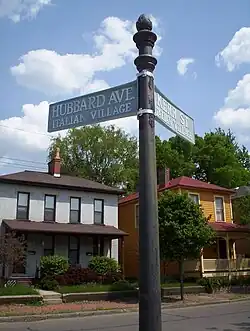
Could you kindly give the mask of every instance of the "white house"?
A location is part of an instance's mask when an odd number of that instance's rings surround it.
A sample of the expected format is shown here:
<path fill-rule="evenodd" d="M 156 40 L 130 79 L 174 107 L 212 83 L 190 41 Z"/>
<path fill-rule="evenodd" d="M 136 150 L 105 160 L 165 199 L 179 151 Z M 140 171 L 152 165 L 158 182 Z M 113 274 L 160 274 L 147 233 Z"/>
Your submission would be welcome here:
<path fill-rule="evenodd" d="M 53 254 L 64 256 L 68 258 L 70 264 L 85 267 L 93 255 L 104 255 L 118 259 L 118 244 L 123 242 L 123 237 L 127 234 L 118 229 L 118 198 L 122 191 L 102 184 L 81 178 L 60 174 L 60 161 L 59 150 L 56 155 L 49 165 L 48 173 L 42 172 L 26 171 L 0 176 L 0 225 L 2 231 L 13 231 L 25 235 L 27 243 L 27 256 L 25 265 L 17 270 L 13 270 L 13 276 L 34 278 L 42 256 Z M 6 274 L 3 266 L 2 277 Z"/>

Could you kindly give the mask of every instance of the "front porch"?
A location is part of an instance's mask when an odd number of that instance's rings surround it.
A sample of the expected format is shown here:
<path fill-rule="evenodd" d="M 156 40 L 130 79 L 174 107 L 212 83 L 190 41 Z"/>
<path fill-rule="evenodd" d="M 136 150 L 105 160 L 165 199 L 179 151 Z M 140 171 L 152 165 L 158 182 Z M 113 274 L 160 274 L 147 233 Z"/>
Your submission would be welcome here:
<path fill-rule="evenodd" d="M 92 257 L 98 255 L 111 257 L 118 260 L 118 252 L 119 240 L 122 244 L 125 233 L 115 227 L 102 225 L 72 224 L 51 223 L 28 221 L 6 220 L 2 222 L 6 231 L 14 231 L 25 235 L 27 248 L 26 251 L 26 262 L 22 267 L 14 268 L 11 274 L 7 268 L 3 268 L 2 275 L 5 278 L 10 278 L 18 280 L 33 279 L 39 275 L 40 260 L 42 256 L 51 255 L 58 255 L 66 257 L 71 265 L 77 265 L 87 269 L 88 264 Z"/>
<path fill-rule="evenodd" d="M 211 224 L 217 234 L 216 242 L 213 246 L 204 248 L 201 253 L 200 259 L 197 261 L 185 261 L 185 274 L 190 276 L 201 277 L 205 277 L 240 276 L 250 275 L 250 259 L 242 255 L 237 254 L 236 247 L 237 241 L 248 239 L 250 244 L 250 229 L 246 226 L 242 226 L 232 223 L 216 222 L 218 223 Z"/>

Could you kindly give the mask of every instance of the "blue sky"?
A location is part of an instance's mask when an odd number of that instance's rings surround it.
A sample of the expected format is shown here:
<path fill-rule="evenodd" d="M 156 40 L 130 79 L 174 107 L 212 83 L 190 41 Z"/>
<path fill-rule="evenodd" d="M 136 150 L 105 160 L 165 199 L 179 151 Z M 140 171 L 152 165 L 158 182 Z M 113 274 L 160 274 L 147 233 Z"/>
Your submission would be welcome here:
<path fill-rule="evenodd" d="M 133 62 L 136 52 L 131 41 L 134 23 L 141 13 L 152 14 L 156 23 L 155 31 L 160 37 L 158 48 L 161 52 L 155 72 L 155 78 L 158 88 L 172 101 L 194 118 L 196 133 L 201 135 L 219 125 L 226 129 L 231 128 L 237 135 L 239 141 L 249 147 L 250 109 L 250 79 L 248 75 L 250 62 L 250 31 L 249 22 L 250 0 L 232 1 L 221 0 L 216 2 L 192 0 L 118 1 L 50 0 L 1 0 L 0 5 L 0 30 L 1 50 L 0 73 L 0 97 L 1 101 L 0 128 L 0 173 L 25 169 L 44 169 L 49 138 L 46 132 L 48 103 L 107 87 L 121 84 L 135 79 L 136 72 Z M 123 127 L 129 132 L 134 132 L 137 125 L 136 119 L 118 120 L 116 124 Z M 167 130 L 157 125 L 157 133 L 164 138 L 170 137 Z M 178 60 L 183 71 L 178 73 L 177 64 Z M 185 67 L 185 59 L 192 59 L 191 63 Z M 214 59 L 219 54 L 218 61 Z M 100 59 L 96 57 L 101 54 Z"/>

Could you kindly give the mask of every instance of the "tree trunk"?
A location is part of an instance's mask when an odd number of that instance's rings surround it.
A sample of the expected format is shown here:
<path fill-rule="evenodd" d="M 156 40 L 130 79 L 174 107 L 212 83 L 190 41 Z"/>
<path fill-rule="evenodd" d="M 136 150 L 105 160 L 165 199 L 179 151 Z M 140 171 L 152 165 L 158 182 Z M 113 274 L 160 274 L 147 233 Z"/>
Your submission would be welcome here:
<path fill-rule="evenodd" d="M 180 279 L 180 291 L 181 299 L 183 302 L 184 298 L 184 259 L 182 259 L 179 261 L 179 265 Z"/>

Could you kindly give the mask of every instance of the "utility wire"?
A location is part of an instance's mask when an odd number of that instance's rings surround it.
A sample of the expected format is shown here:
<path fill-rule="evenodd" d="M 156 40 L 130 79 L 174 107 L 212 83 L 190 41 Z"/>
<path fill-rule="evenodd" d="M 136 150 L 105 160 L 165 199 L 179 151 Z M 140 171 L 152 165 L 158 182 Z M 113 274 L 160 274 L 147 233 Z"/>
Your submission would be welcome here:
<path fill-rule="evenodd" d="M 22 159 L 9 157 L 5 156 L 1 156 L 3 157 L 0 157 L 0 162 L 6 162 L 5 159 L 8 161 L 8 160 L 22 162 L 30 163 L 34 164 L 43 165 L 47 165 L 47 163 L 45 162 L 41 162 L 37 161 L 29 160 Z M 2 160 L 3 159 L 5 160 Z"/>
<path fill-rule="evenodd" d="M 0 127 L 6 128 L 11 130 L 15 130 L 27 133 L 40 135 L 53 138 L 56 136 L 53 136 L 47 133 L 45 133 L 34 131 L 28 131 L 23 129 L 10 127 L 6 125 L 0 124 Z"/>

